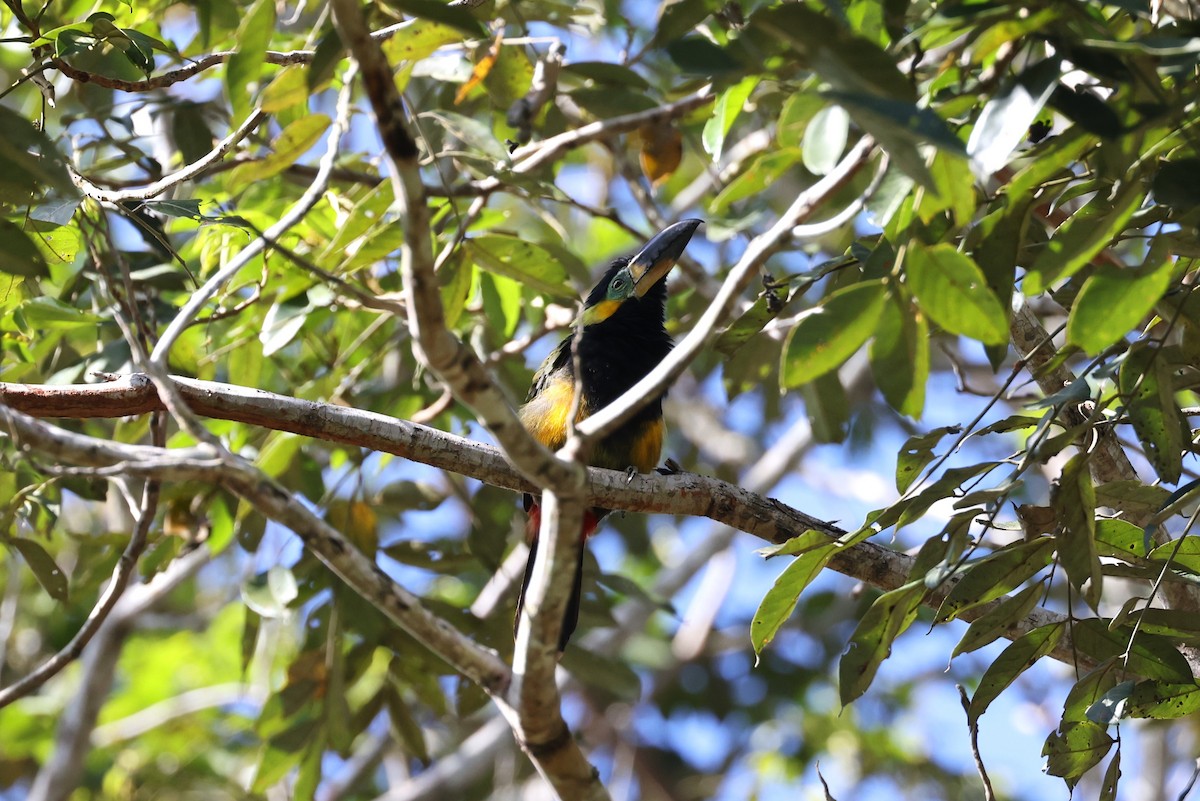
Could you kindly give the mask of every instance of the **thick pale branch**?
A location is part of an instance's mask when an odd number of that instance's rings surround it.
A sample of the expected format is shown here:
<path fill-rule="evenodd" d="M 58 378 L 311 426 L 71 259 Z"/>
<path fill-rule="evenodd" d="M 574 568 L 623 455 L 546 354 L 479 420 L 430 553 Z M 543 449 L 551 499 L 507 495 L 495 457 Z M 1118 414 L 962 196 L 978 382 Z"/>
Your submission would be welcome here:
<path fill-rule="evenodd" d="M 496 449 L 445 432 L 382 415 L 209 382 L 175 378 L 181 395 L 197 414 L 249 423 L 393 454 L 516 491 L 535 491 Z M 778 545 L 811 528 L 839 538 L 846 531 L 778 502 L 720 480 L 694 474 L 628 476 L 623 472 L 592 468 L 588 470 L 587 503 L 610 509 L 707 517 Z M 0 403 L 43 417 L 115 417 L 148 412 L 158 407 L 151 390 L 124 380 L 104 385 L 67 387 L 0 383 Z M 88 454 L 76 462 L 86 464 L 126 463 L 134 475 L 154 475 L 167 480 L 211 480 L 211 468 L 202 463 L 207 453 L 196 449 L 163 451 L 145 446 L 122 446 L 66 432 L 60 434 L 81 439 L 70 454 L 57 448 L 53 439 L 38 444 L 40 450 L 65 458 L 73 454 Z M 908 582 L 915 558 L 871 542 L 864 542 L 834 556 L 829 565 L 833 570 L 881 590 L 892 590 Z M 1004 630 L 1004 636 L 1012 640 L 1035 628 L 1065 619 L 1041 608 Z M 1074 650 L 1068 637 L 1050 655 L 1067 664 L 1089 667 L 1095 661 Z M 925 601 L 935 608 L 943 602 L 953 584 L 947 581 Z M 961 619 L 972 621 L 999 604 L 999 600 L 960 614 Z M 68 403 L 55 396 L 74 396 Z"/>
<path fill-rule="evenodd" d="M 0 404 L 0 429 L 19 446 L 55 456 L 58 461 L 97 467 L 121 465 L 129 475 L 175 481 L 194 480 L 223 486 L 247 500 L 262 514 L 285 525 L 304 541 L 305 545 L 353 589 L 367 599 L 396 624 L 415 637 L 459 671 L 493 695 L 502 696 L 510 681 L 509 668 L 492 652 L 481 647 L 423 607 L 419 599 L 394 582 L 376 563 L 357 550 L 338 532 L 291 495 L 247 463 L 220 458 L 208 447 L 173 450 L 105 441 L 53 427 Z"/>
<path fill-rule="evenodd" d="M 404 244 L 401 249 L 401 267 L 409 312 L 408 323 L 421 357 L 463 403 L 472 409 L 522 473 L 539 485 L 568 487 L 578 484 L 577 470 L 553 456 L 526 432 L 510 402 L 471 349 L 446 329 L 440 291 L 434 268 L 429 211 L 420 174 L 417 143 L 405 117 L 403 102 L 395 86 L 392 70 L 377 42 L 372 40 L 355 0 L 335 0 L 332 7 L 339 33 L 359 65 L 364 84 L 391 167 L 391 175 L 404 226 Z"/>
<path fill-rule="evenodd" d="M 336 28 L 362 71 L 363 81 L 391 167 L 391 177 L 405 230 L 400 263 L 407 303 L 409 329 L 422 359 L 491 432 L 517 468 L 541 486 L 562 496 L 580 496 L 584 478 L 582 466 L 554 456 L 525 430 L 515 410 L 474 352 L 446 327 L 432 246 L 430 213 L 419 168 L 419 147 L 408 124 L 391 68 L 377 42 L 371 40 L 357 0 L 332 0 Z M 607 793 L 561 717 L 561 699 L 553 679 L 555 659 L 554 641 L 540 642 L 543 631 L 554 626 L 546 623 L 526 627 L 519 645 L 524 645 L 514 664 L 517 688 L 509 700 L 517 711 L 514 729 L 538 769 L 561 797 L 570 799 L 607 798 Z M 539 558 L 554 575 L 569 571 L 569 548 L 555 547 L 561 540 L 558 515 L 546 517 L 541 540 L 547 547 Z M 538 583 L 538 597 L 530 597 L 545 615 L 564 607 L 570 583 L 560 580 Z M 576 532 L 580 515 L 576 508 L 574 516 Z M 521 686 L 531 689 L 530 695 L 520 691 Z"/>

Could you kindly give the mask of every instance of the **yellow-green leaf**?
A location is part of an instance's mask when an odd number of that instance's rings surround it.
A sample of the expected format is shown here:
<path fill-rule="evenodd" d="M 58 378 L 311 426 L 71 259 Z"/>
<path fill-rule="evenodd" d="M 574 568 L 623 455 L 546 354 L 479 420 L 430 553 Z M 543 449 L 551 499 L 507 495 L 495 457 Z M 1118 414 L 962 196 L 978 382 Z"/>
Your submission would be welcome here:
<path fill-rule="evenodd" d="M 789 333 L 785 342 L 782 360 L 782 385 L 786 388 L 793 388 L 837 368 L 859 349 L 876 330 L 879 314 L 887 298 L 882 281 L 867 281 L 838 290 L 823 300 L 821 304 L 805 313 Z"/>
<path fill-rule="evenodd" d="M 942 243 L 926 247 L 917 245 L 910 250 L 905 261 L 907 281 L 919 304 L 932 320 L 948 332 L 964 335 L 991 345 L 1007 342 L 1008 331 L 1004 309 L 988 288 L 985 276 L 973 260 L 950 245 Z"/>

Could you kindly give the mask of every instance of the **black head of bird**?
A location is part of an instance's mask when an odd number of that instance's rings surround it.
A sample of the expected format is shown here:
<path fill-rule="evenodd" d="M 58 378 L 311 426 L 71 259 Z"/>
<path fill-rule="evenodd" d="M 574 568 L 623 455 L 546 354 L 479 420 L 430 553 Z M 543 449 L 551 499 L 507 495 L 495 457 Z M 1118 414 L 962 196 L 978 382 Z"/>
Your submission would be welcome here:
<path fill-rule="evenodd" d="M 566 442 L 570 409 L 577 408 L 577 422 L 609 404 L 653 370 L 669 352 L 673 344 L 665 328 L 666 278 L 702 221 L 692 219 L 675 223 L 657 234 L 632 258 L 615 259 L 586 298 L 580 322 L 559 344 L 538 370 L 521 413 L 521 420 L 534 437 L 555 451 Z M 652 471 L 660 459 L 665 430 L 661 395 L 651 400 L 628 421 L 594 445 L 589 462 L 594 466 L 641 472 Z M 531 575 L 540 516 L 537 499 L 527 494 L 523 502 L 529 514 L 528 535 L 532 546 L 518 603 L 517 617 L 519 621 L 525 590 Z M 581 595 L 582 547 L 573 590 L 563 625 L 558 649 L 563 650 L 577 622 Z M 607 510 L 597 508 L 589 510 L 581 537 L 587 539 Z M 574 401 L 577 386 L 583 390 L 577 407 Z M 572 343 L 580 366 L 577 377 Z"/>

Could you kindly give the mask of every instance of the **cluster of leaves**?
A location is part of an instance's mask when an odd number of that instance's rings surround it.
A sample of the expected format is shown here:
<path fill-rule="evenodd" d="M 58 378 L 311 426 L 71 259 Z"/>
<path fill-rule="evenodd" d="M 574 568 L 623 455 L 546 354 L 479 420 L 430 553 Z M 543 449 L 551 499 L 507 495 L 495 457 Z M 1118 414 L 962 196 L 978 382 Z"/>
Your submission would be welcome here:
<path fill-rule="evenodd" d="M 1019 589 L 972 622 L 954 653 L 970 653 L 1010 631 L 1046 596 L 1054 566 L 1100 617 L 1075 622 L 1071 646 L 1099 664 L 1072 689 L 1059 729 L 1047 741 L 1048 770 L 1073 784 L 1114 746 L 1105 728 L 1123 717 L 1176 718 L 1195 712 L 1200 692 L 1178 647 L 1196 643 L 1193 610 L 1151 608 L 1158 595 L 1111 599 L 1102 594 L 1104 575 L 1193 584 L 1198 574 L 1187 556 L 1197 541 L 1189 532 L 1197 482 L 1189 481 L 1173 493 L 1160 484 L 1179 484 L 1192 431 L 1180 406 L 1194 388 L 1198 319 L 1192 298 L 1199 196 L 1182 186 L 1196 176 L 1194 114 L 1196 57 L 1180 44 L 1195 34 L 1182 24 L 1153 25 L 1149 10 L 1048 7 L 1020 15 L 998 8 L 965 9 L 912 31 L 889 29 L 885 20 L 843 28 L 801 6 L 788 6 L 777 26 L 810 61 L 825 98 L 835 102 L 893 158 L 874 208 L 881 235 L 854 243 L 863 268 L 840 272 L 817 307 L 800 314 L 782 346 L 780 376 L 785 388 L 813 383 L 822 410 L 839 407 L 834 371 L 869 341 L 871 370 L 884 397 L 902 415 L 920 415 L 930 369 L 930 328 L 981 342 L 997 370 L 1007 362 L 1014 311 L 1009 299 L 1016 287 L 1028 304 L 1052 303 L 1065 309 L 1065 342 L 1053 358 L 1030 359 L 1036 378 L 1075 368 L 1074 382 L 1044 400 L 1041 415 L 1017 414 L 982 428 L 958 426 L 912 437 L 899 455 L 896 480 L 900 500 L 868 516 L 861 530 L 835 543 L 812 531 L 777 550 L 797 555 L 763 602 L 752 630 L 757 649 L 769 642 L 803 590 L 833 555 L 880 531 L 912 524 L 938 502 L 953 501 L 949 523 L 921 549 L 906 585 L 880 595 L 860 621 L 840 665 L 842 701 L 849 704 L 867 689 L 897 636 L 910 626 L 930 594 L 952 584 L 934 619 L 946 621 Z M 967 715 L 972 724 L 1004 687 L 1054 648 L 1067 631 L 1063 621 L 1028 631 L 1005 650 L 981 678 Z M 1145 485 L 1133 475 L 1095 485 L 1089 470 L 1099 436 L 1112 436 L 1127 425 L 1159 481 Z M 1025 444 L 1010 459 L 965 465 L 935 473 L 968 437 L 1025 431 Z M 1018 519 L 1005 519 L 1004 505 L 1029 497 L 1024 480 L 1053 459 L 1059 464 L 1049 505 L 1027 504 Z M 804 134 L 830 143 L 835 159 L 846 143 L 845 117 L 830 119 L 826 108 L 811 117 Z M 979 526 L 1025 534 L 979 558 Z M 1040 119 L 1053 131 L 1010 162 L 1010 154 Z M 1105 783 L 1106 798 L 1114 794 L 1120 759 L 1113 757 Z M 905 57 L 914 59 L 906 77 L 891 66 Z M 974 179 L 999 181 L 985 196 Z M 938 443 L 951 432 L 958 436 L 938 455 Z M 1091 446 L 1064 460 L 1080 442 Z"/>
<path fill-rule="evenodd" d="M 1075 376 L 1036 409 L 913 436 L 898 455 L 895 501 L 838 542 L 809 531 L 777 551 L 794 557 L 763 601 L 750 632 L 761 652 L 798 607 L 807 620 L 823 602 L 801 594 L 832 559 L 879 532 L 915 526 L 950 501 L 949 522 L 922 546 L 907 583 L 845 613 L 818 661 L 839 661 L 841 702 L 866 693 L 897 638 L 940 591 L 936 622 L 972 617 L 954 656 L 988 647 L 1041 604 L 1063 609 L 1078 592 L 1097 617 L 1035 628 L 1008 645 L 980 678 L 968 715 L 972 724 L 1023 671 L 1065 641 L 1096 666 L 1075 685 L 1046 747 L 1051 772 L 1072 784 L 1114 747 L 1108 728 L 1124 717 L 1178 718 L 1200 706 L 1200 693 L 1179 650 L 1200 635 L 1190 610 L 1152 608 L 1157 596 L 1113 599 L 1111 575 L 1186 586 L 1200 574 L 1196 537 L 1178 536 L 1194 485 L 1172 491 L 1129 475 L 1095 482 L 1096 440 L 1129 430 L 1162 484 L 1181 484 L 1192 431 L 1180 407 L 1191 397 L 1200 313 L 1191 291 L 1197 247 L 1196 30 L 1135 4 L 842 3 L 666 2 L 652 28 L 624 21 L 614 8 L 545 1 L 464 8 L 397 0 L 376 7 L 373 28 L 396 23 L 382 45 L 419 125 L 448 325 L 485 355 L 516 398 L 530 380 L 522 352 L 504 345 L 555 327 L 596 263 L 638 242 L 626 188 L 650 209 L 671 208 L 696 185 L 715 264 L 726 264 L 801 191 L 834 171 L 862 136 L 878 145 L 829 200 L 827 218 L 864 195 L 873 234 L 848 219 L 793 250 L 844 256 L 803 271 L 791 252 L 772 265 L 773 278 L 694 368 L 759 406 L 762 442 L 794 391 L 822 441 L 842 441 L 854 425 L 843 367 L 863 348 L 882 401 L 906 419 L 921 418 L 939 362 L 934 344 L 967 362 L 977 341 L 994 369 Z M 35 60 L 92 75 L 56 98 L 47 83 L 20 83 L 0 112 L 7 133 L 0 145 L 0 379 L 66 383 L 135 366 L 113 313 L 157 331 L 203 282 L 296 203 L 330 128 L 346 53 L 316 3 L 280 20 L 275 2 L 201 2 L 174 43 L 158 27 L 166 6 L 140 5 L 111 14 L 68 2 L 11 20 Z M 172 371 L 461 428 L 474 422 L 463 409 L 443 402 L 409 351 L 404 321 L 362 304 L 362 296 L 401 296 L 396 252 L 403 235 L 372 147 L 352 136 L 324 199 L 267 254 L 251 260 L 171 350 Z M 457 738 L 485 698 L 392 626 L 308 555 L 200 605 L 211 650 L 237 654 L 194 681 L 215 684 L 261 669 L 276 686 L 252 727 L 187 770 L 194 787 L 225 786 L 239 764 L 255 764 L 254 793 L 290 776 L 297 798 L 314 793 L 330 754 L 350 755 L 360 735 L 386 723 L 414 765 L 431 759 L 430 731 Z M 212 421 L 209 429 L 317 507 L 364 550 L 423 582 L 431 609 L 503 653 L 512 647 L 504 613 L 482 621 L 463 611 L 502 561 L 514 508 L 506 492 L 402 473 L 385 460 L 282 432 Z M 37 646 L 0 664 L 6 678 L 30 671 L 86 612 L 126 541 L 121 520 L 99 515 L 72 529 L 64 500 L 104 501 L 106 483 L 52 475 L 5 449 L 3 543 L 25 559 L 23 599 L 37 581 L 68 615 L 41 601 L 22 606 L 17 626 L 31 631 L 54 619 Z M 279 547 L 264 522 L 234 497 L 208 487 L 164 487 L 163 536 L 140 565 L 149 576 L 197 537 L 224 559 Z M 511 140 L 543 140 L 590 122 L 662 107 L 712 83 L 716 102 L 524 172 Z M 545 50 L 505 39 L 532 27 L 609 39 L 627 58 L 567 61 L 550 100 L 520 126 L 511 123 Z M 668 650 L 662 643 L 636 665 L 569 654 L 566 661 L 602 698 L 633 702 Z M 257 111 L 267 119 L 226 158 L 164 199 L 101 200 L 201 160 Z M 0 729 L 29 734 L 4 755 L 4 776 L 23 781 L 47 746 L 46 720 L 20 704 L 0 714 Z M 1046 320 L 1065 318 L 1065 340 L 1037 344 L 1054 358 L 1033 360 L 1014 334 L 1014 289 Z M 768 649 L 766 701 L 741 708 L 745 726 L 770 725 L 781 701 L 799 694 Z M 153 790 L 180 782 L 160 769 L 168 742 L 102 779 Z M 645 521 L 618 522 L 629 543 L 631 572 L 645 578 L 660 567 Z M 967 442 L 1022 437 L 1009 458 L 945 467 Z M 113 718 L 181 691 L 184 680 L 114 695 Z M 146 440 L 148 421 L 81 423 L 82 430 L 126 443 Z M 702 274 L 671 310 L 684 329 L 712 300 Z M 699 441 L 671 446 L 687 466 L 739 472 Z M 899 776 L 900 748 L 873 729 L 878 774 Z M 135 654 L 155 638 L 138 635 L 126 670 L 175 676 L 176 668 Z M 584 626 L 611 624 L 611 594 L 588 592 Z M 723 699 L 734 685 L 715 658 L 696 665 Z M 668 693 L 661 712 L 685 714 L 703 705 Z M 228 48 L 237 52 L 185 77 L 186 64 Z M 628 578 L 600 576 L 609 591 L 642 593 Z M 479 211 L 468 209 L 489 180 L 501 187 Z M 1048 500 L 1036 492 L 1048 462 L 1056 485 Z M 924 776 L 958 798 L 961 778 Z M 582 201 L 571 189 L 572 170 L 592 184 Z M 278 623 L 296 614 L 307 624 L 289 637 Z M 238 714 L 191 721 L 217 730 Z M 800 771 L 813 755 L 805 742 L 790 769 Z M 420 532 L 432 515 L 453 533 Z M 1119 751 L 1107 767 L 1115 788 Z"/>

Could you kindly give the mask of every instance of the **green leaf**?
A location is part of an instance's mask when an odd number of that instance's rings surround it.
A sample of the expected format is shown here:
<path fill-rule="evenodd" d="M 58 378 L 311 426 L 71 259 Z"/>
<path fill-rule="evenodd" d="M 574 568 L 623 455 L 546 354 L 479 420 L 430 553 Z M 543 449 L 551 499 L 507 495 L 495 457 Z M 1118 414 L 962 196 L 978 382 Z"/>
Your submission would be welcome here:
<path fill-rule="evenodd" d="M 922 470 L 935 460 L 934 448 L 945 435 L 961 433 L 961 426 L 955 425 L 936 428 L 925 434 L 911 436 L 898 453 L 895 473 L 897 491 L 903 494 L 920 475 Z"/>
<path fill-rule="evenodd" d="M 1039 659 L 1052 651 L 1066 630 L 1066 622 L 1058 622 L 1034 629 L 1009 644 L 985 672 L 976 691 L 973 695 L 968 710 L 968 721 L 973 727 L 993 700 L 1021 674 Z"/>
<path fill-rule="evenodd" d="M 668 56 L 682 72 L 706 76 L 717 75 L 738 69 L 740 65 L 726 49 L 703 37 L 697 36 L 689 36 L 671 42 L 666 47 Z"/>
<path fill-rule="evenodd" d="M 841 443 L 848 432 L 850 416 L 850 404 L 836 372 L 828 372 L 800 386 L 801 397 L 804 399 L 805 411 L 810 423 L 813 440 L 818 443 Z"/>
<path fill-rule="evenodd" d="M 49 296 L 39 296 L 24 302 L 18 307 L 18 311 L 24 318 L 26 323 L 35 333 L 42 329 L 63 330 L 84 326 L 93 326 L 107 321 L 104 317 L 77 309 Z"/>
<path fill-rule="evenodd" d="M 955 225 L 962 227 L 969 225 L 974 214 L 976 206 L 974 182 L 966 159 L 946 151 L 938 151 L 928 167 L 936 191 L 924 193 L 917 208 L 919 219 L 928 224 L 944 211 L 949 210 Z"/>
<path fill-rule="evenodd" d="M 743 171 L 723 188 L 712 201 L 708 207 L 711 212 L 718 215 L 725 214 L 733 203 L 759 195 L 804 157 L 800 148 L 788 147 L 770 150 L 755 156 Z"/>
<path fill-rule="evenodd" d="M 1170 639 L 1139 632 L 1132 645 L 1128 644 L 1133 632 L 1130 626 L 1119 626 L 1114 630 L 1103 619 L 1089 618 L 1075 622 L 1072 632 L 1072 643 L 1083 652 L 1101 661 L 1115 657 L 1127 660 L 1128 670 L 1132 673 L 1148 678 L 1173 683 L 1184 683 L 1192 680 L 1192 675 L 1187 662 Z"/>
<path fill-rule="evenodd" d="M 268 357 L 287 347 L 303 327 L 312 308 L 306 303 L 283 302 L 272 304 L 266 315 L 259 333 L 263 356 Z"/>
<path fill-rule="evenodd" d="M 1096 487 L 1096 501 L 1098 506 L 1109 507 L 1126 513 L 1130 516 L 1151 515 L 1163 508 L 1171 494 L 1166 488 L 1147 484 L 1137 480 L 1123 480 L 1105 483 Z M 1120 520 L 1099 521 L 1097 529 L 1097 538 L 1100 539 L 1100 527 L 1104 522 L 1121 523 L 1137 530 L 1139 544 L 1141 540 L 1141 528 Z"/>
<path fill-rule="evenodd" d="M 1042 754 L 1046 759 L 1045 772 L 1064 779 L 1069 788 L 1073 788 L 1084 773 L 1096 765 L 1108 752 L 1115 741 L 1107 734 L 1104 728 L 1090 721 L 1076 721 L 1064 724 L 1047 738 Z"/>
<path fill-rule="evenodd" d="M 337 67 L 346 52 L 336 28 L 329 27 L 321 36 L 314 51 L 313 59 L 305 68 L 305 81 L 309 94 L 318 91 L 330 83 L 335 76 Z M 395 34 L 392 39 L 396 38 Z"/>
<path fill-rule="evenodd" d="M 799 3 L 789 3 L 762 10 L 753 15 L 750 25 L 775 37 L 808 61 L 813 71 L 839 91 L 872 95 L 879 98 L 912 102 L 917 99 L 912 83 L 899 70 L 893 57 L 872 41 L 854 33 L 831 18 Z"/>
<path fill-rule="evenodd" d="M 752 75 L 726 89 L 717 99 L 714 105 L 712 116 L 707 120 L 702 133 L 702 143 L 705 151 L 711 155 L 714 162 L 720 161 L 726 136 L 742 110 L 751 93 L 759 82 L 760 76 Z"/>
<path fill-rule="evenodd" d="M 523 47 L 502 47 L 492 68 L 485 77 L 483 82 L 489 96 L 496 105 L 502 108 L 507 108 L 529 90 L 533 79 L 534 67 Z"/>
<path fill-rule="evenodd" d="M 1114 518 L 1097 520 L 1095 524 L 1095 540 L 1098 554 L 1105 556 L 1113 556 L 1128 560 L 1140 558 L 1145 536 L 1142 528 L 1126 521 Z M 1099 499 L 1099 488 L 1098 491 L 1098 505 L 1105 505 Z"/>
<path fill-rule="evenodd" d="M 1125 711 L 1129 716 L 1136 718 L 1165 719 L 1175 719 L 1189 715 L 1200 710 L 1200 687 L 1194 682 L 1178 684 L 1156 681 L 1143 681 L 1136 684 L 1128 699 Z"/>
<path fill-rule="evenodd" d="M 798 148 L 802 146 L 803 137 L 812 119 L 823 109 L 830 105 L 820 95 L 803 92 L 797 92 L 792 94 L 784 101 L 776 123 L 775 138 L 779 146 L 785 148 Z"/>
<path fill-rule="evenodd" d="M 926 386 L 930 371 L 929 328 L 924 315 L 912 305 L 895 296 L 891 296 L 888 303 L 883 307 L 876 332 L 869 349 L 870 364 L 875 381 L 888 404 L 897 411 L 913 419 L 920 419 L 925 403 Z"/>
<path fill-rule="evenodd" d="M 1027 135 L 1029 129 L 1056 86 L 1061 73 L 1058 57 L 1042 61 L 1024 70 L 1014 83 L 1005 87 L 991 98 L 980 113 L 967 144 L 967 151 L 978 178 L 987 178 L 1007 164 L 1010 155 Z"/>
<path fill-rule="evenodd" d="M 689 33 L 710 15 L 712 9 L 708 0 L 668 0 L 660 6 L 659 17 L 651 44 L 658 45 L 678 39 Z"/>
<path fill-rule="evenodd" d="M 882 661 L 889 655 L 893 641 L 916 619 L 920 603 L 926 592 L 923 581 L 915 581 L 879 596 L 863 616 L 851 637 L 848 649 L 839 662 L 839 692 L 842 705 L 847 705 L 862 695 L 870 685 Z"/>
<path fill-rule="evenodd" d="M 1184 425 L 1174 398 L 1171 372 L 1166 359 L 1160 348 L 1139 341 L 1131 348 L 1121 366 L 1118 381 L 1119 390 L 1137 437 L 1160 478 L 1167 483 L 1177 483 L 1182 471 L 1182 450 L 1184 438 Z"/>
<path fill-rule="evenodd" d="M 522 301 L 521 284 L 514 280 L 503 275 L 491 273 L 480 274 L 480 286 L 484 311 L 491 329 L 497 336 L 497 340 L 504 341 L 511 337 L 521 319 Z"/>
<path fill-rule="evenodd" d="M 0 195 L 7 204 L 23 203 L 28 198 L 42 195 L 47 188 L 54 189 L 57 193 L 68 196 L 78 196 L 79 192 L 72 182 L 61 154 L 46 134 L 32 125 L 27 119 L 6 107 L 0 105 L 0 127 L 5 133 L 0 139 Z"/>
<path fill-rule="evenodd" d="M 626 660 L 583 650 L 580 646 L 567 649 L 562 658 L 562 666 L 590 688 L 601 690 L 610 697 L 628 703 L 633 703 L 642 697 L 641 679 Z"/>
<path fill-rule="evenodd" d="M 263 92 L 260 106 L 264 112 L 277 113 L 306 102 L 309 95 L 307 68 L 295 65 L 287 67 L 276 75 L 267 86 Z"/>
<path fill-rule="evenodd" d="M 1098 268 L 1084 283 L 1071 309 L 1067 329 L 1067 341 L 1083 349 L 1088 355 L 1095 356 L 1109 346 L 1121 340 L 1151 312 L 1168 288 L 1175 268 L 1175 259 L 1164 254 L 1162 258 L 1152 260 L 1148 258 L 1138 269 L 1120 268 L 1106 264 Z"/>
<path fill-rule="evenodd" d="M 3 540 L 3 542 L 20 553 L 39 584 L 52 598 L 64 604 L 69 600 L 68 583 L 66 576 L 49 553 L 36 541 L 20 537 L 11 537 Z"/>
<path fill-rule="evenodd" d="M 149 211 L 171 217 L 176 217 L 195 220 L 202 218 L 200 207 L 204 201 L 200 199 L 171 199 L 173 200 L 143 201 L 140 207 Z"/>
<path fill-rule="evenodd" d="M 802 540 L 805 551 L 791 561 L 764 596 L 751 623 L 751 641 L 756 654 L 761 654 L 762 650 L 773 640 L 779 629 L 793 613 L 801 593 L 820 572 L 839 546 L 822 532 L 810 531 L 793 540 Z"/>
<path fill-rule="evenodd" d="M 454 6 L 438 0 L 389 0 L 389 7 L 423 19 L 430 20 L 456 29 L 471 38 L 482 39 L 487 37 L 487 32 L 481 23 L 473 16 L 466 6 Z"/>
<path fill-rule="evenodd" d="M 937 612 L 937 620 L 942 621 L 954 618 L 964 611 L 979 606 L 1006 594 L 1045 568 L 1049 563 L 1054 550 L 1055 541 L 1047 536 L 1028 541 L 1019 541 L 1004 547 L 970 565 L 951 591 Z"/>
<path fill-rule="evenodd" d="M 441 285 L 441 297 L 443 305 L 446 327 L 453 329 L 466 308 L 474 281 L 475 268 L 462 257 L 462 250 L 456 250 L 450 261 L 443 265 L 438 272 L 438 278 Z"/>
<path fill-rule="evenodd" d="M 1079 453 L 1072 457 L 1063 468 L 1059 481 L 1052 495 L 1052 503 L 1062 524 L 1062 531 L 1059 536 L 1058 555 L 1070 582 L 1077 590 L 1088 583 L 1084 597 L 1093 610 L 1097 609 L 1101 595 L 1103 577 L 1095 539 L 1095 492 L 1087 465 L 1088 457 L 1086 453 Z"/>
<path fill-rule="evenodd" d="M 566 283 L 567 277 L 565 269 L 548 249 L 519 237 L 503 234 L 487 234 L 470 238 L 464 242 L 468 255 L 483 270 L 514 279 L 532 288 L 538 292 L 556 298 L 574 298 L 574 293 Z"/>
<path fill-rule="evenodd" d="M 1161 562 L 1169 561 L 1173 566 L 1194 573 L 1200 573 L 1200 537 L 1193 535 L 1188 535 L 1153 548 L 1147 557 Z M 1138 544 L 1144 543 L 1144 530 Z"/>
<path fill-rule="evenodd" d="M 1190 157 L 1169 161 L 1161 162 L 1152 184 L 1152 190 L 1155 200 L 1177 211 L 1186 212 L 1200 206 L 1200 158 Z"/>
<path fill-rule="evenodd" d="M 1119 742 L 1116 750 L 1115 750 L 1102 782 L 1097 801 L 1116 801 L 1119 781 L 1122 774 L 1120 768 L 1120 759 L 1121 753 Z"/>
<path fill-rule="evenodd" d="M 1029 268 L 1022 282 L 1023 292 L 1031 297 L 1045 291 L 1053 284 L 1069 277 L 1087 264 L 1120 233 L 1144 199 L 1145 193 L 1136 175 L 1131 175 L 1124 179 L 1111 197 L 1101 191 L 1083 208 L 1074 214 L 1056 231 L 1047 245 Z"/>
<path fill-rule="evenodd" d="M 226 64 L 225 81 L 226 92 L 230 100 L 234 124 L 239 124 L 248 117 L 252 106 L 252 99 L 265 64 L 265 54 L 275 27 L 275 16 L 276 4 L 270 0 L 256 0 L 246 12 L 236 36 L 238 48 Z"/>
<path fill-rule="evenodd" d="M 463 33 L 452 26 L 425 19 L 415 19 L 403 24 L 389 39 L 382 43 L 382 48 L 391 63 L 418 62 L 433 54 L 436 50 L 444 45 L 463 41 Z"/>
<path fill-rule="evenodd" d="M 242 164 L 235 168 L 229 179 L 230 186 L 234 191 L 279 174 L 294 164 L 317 143 L 331 124 L 330 118 L 323 114 L 314 114 L 299 118 L 285 127 L 273 143 L 273 152 L 264 159 Z"/>
<path fill-rule="evenodd" d="M 1005 598 L 990 610 L 972 622 L 952 653 L 952 657 L 971 652 L 987 645 L 1004 635 L 1012 626 L 1023 620 L 1034 608 L 1045 589 L 1044 583 L 1035 583 L 1016 594 Z"/>
<path fill-rule="evenodd" d="M 634 70 L 621 64 L 597 61 L 579 61 L 562 66 L 563 75 L 573 75 L 599 84 L 624 87 L 644 91 L 650 89 L 650 84 Z"/>
<path fill-rule="evenodd" d="M 896 161 L 899 167 L 915 181 L 931 191 L 937 191 L 936 185 L 926 166 L 926 161 L 919 148 L 925 145 L 932 145 L 953 155 L 964 156 L 965 151 L 961 142 L 938 115 L 932 109 L 919 107 L 910 101 L 844 91 L 825 91 L 823 96 L 845 107 L 855 122 L 871 134 Z"/>
<path fill-rule="evenodd" d="M 930 246 L 917 246 L 915 244 L 906 257 L 905 268 L 908 283 L 921 307 L 934 322 L 949 332 L 964 335 L 988 344 L 1000 344 L 1007 341 L 1008 331 L 1004 309 L 988 288 L 983 273 L 971 258 L 956 250 L 953 245 L 943 243 Z"/>
<path fill-rule="evenodd" d="M 657 103 L 646 91 L 612 86 L 586 86 L 574 89 L 569 93 L 571 99 L 587 112 L 598 119 L 603 119 L 647 110 L 658 107 Z"/>
<path fill-rule="evenodd" d="M 436 119 L 445 129 L 447 133 L 460 140 L 465 146 L 491 161 L 506 162 L 508 158 L 508 152 L 496 137 L 491 128 L 479 121 L 461 114 L 439 110 L 435 112 L 426 112 L 420 116 Z"/>
<path fill-rule="evenodd" d="M 387 693 L 386 708 L 393 733 L 393 739 L 402 743 L 405 751 L 427 765 L 430 759 L 423 729 L 414 717 L 399 691 L 390 687 Z"/>
<path fill-rule="evenodd" d="M 781 382 L 785 388 L 794 388 L 825 373 L 838 368 L 866 342 L 875 331 L 879 315 L 887 298 L 882 281 L 868 281 L 842 288 L 825 298 L 820 305 L 805 312 L 787 336 L 783 350 Z"/>
<path fill-rule="evenodd" d="M 0 218 L 0 272 L 23 277 L 41 277 L 47 275 L 48 269 L 45 259 L 27 233 L 17 225 L 5 219 Z"/>
<path fill-rule="evenodd" d="M 836 166 L 844 151 L 848 140 L 850 119 L 848 113 L 840 105 L 830 104 L 816 114 L 806 128 L 802 142 L 803 161 L 806 168 L 815 175 L 826 175 Z"/>

